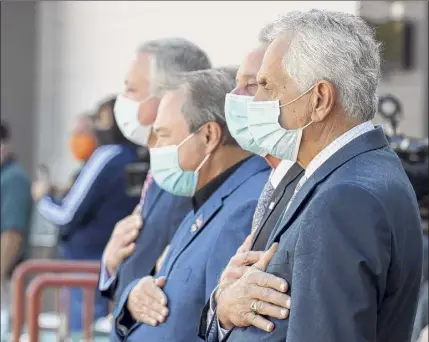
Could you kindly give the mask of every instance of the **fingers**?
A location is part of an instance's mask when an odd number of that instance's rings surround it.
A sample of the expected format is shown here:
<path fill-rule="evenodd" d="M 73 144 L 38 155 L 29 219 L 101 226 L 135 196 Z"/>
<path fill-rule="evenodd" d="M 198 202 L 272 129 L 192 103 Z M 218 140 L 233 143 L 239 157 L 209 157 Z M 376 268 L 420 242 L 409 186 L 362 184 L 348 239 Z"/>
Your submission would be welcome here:
<path fill-rule="evenodd" d="M 258 268 L 259 270 L 264 271 L 266 270 L 272 258 L 276 252 L 278 247 L 278 243 L 274 243 L 266 252 L 265 251 L 261 258 L 258 262 L 254 264 L 254 267 Z"/>
<path fill-rule="evenodd" d="M 122 246 L 126 246 L 133 242 L 137 239 L 139 232 L 139 230 L 135 228 L 133 229 L 132 229 L 125 234 L 123 236 L 121 243 Z"/>
<path fill-rule="evenodd" d="M 245 251 L 247 252 L 240 253 L 233 256 L 230 261 L 230 265 L 238 266 L 247 265 L 252 265 L 259 261 L 260 259 L 264 254 L 264 252 L 256 251 Z"/>
<path fill-rule="evenodd" d="M 277 291 L 269 288 L 264 288 L 254 285 L 249 287 L 249 297 L 268 303 L 276 305 L 280 307 L 290 309 L 290 297 L 286 294 Z"/>
<path fill-rule="evenodd" d="M 151 317 L 161 322 L 166 318 L 169 312 L 169 311 L 167 307 L 163 305 L 158 302 L 152 297 L 151 297 L 147 295 L 141 297 L 141 304 L 142 302 L 141 308 L 145 307 L 150 309 L 152 313 L 150 313 Z M 147 309 L 146 312 L 148 312 Z"/>
<path fill-rule="evenodd" d="M 167 302 L 167 298 L 165 294 L 160 287 L 157 286 L 155 282 L 149 287 L 151 288 L 145 288 L 145 291 L 147 295 L 148 295 L 155 300 L 160 304 L 164 306 L 167 306 L 168 300 Z"/>
<path fill-rule="evenodd" d="M 238 248 L 237 253 L 242 253 L 250 250 L 252 242 L 252 234 L 251 234 L 247 236 L 247 237 L 241 246 Z"/>
<path fill-rule="evenodd" d="M 228 266 L 225 270 L 221 277 L 221 282 L 228 282 L 232 280 L 237 280 L 241 278 L 247 271 L 249 267 L 247 266 Z"/>
<path fill-rule="evenodd" d="M 132 215 L 133 213 L 133 215 L 135 214 L 139 214 L 141 213 L 141 209 L 142 209 L 140 204 L 138 204 L 133 211 Z"/>
<path fill-rule="evenodd" d="M 140 309 L 140 313 L 139 311 L 138 317 L 133 317 L 135 318 L 139 321 L 153 326 L 157 326 L 159 322 L 160 323 L 163 323 L 165 320 L 165 316 L 161 315 L 154 310 L 148 306 L 141 306 Z"/>
<path fill-rule="evenodd" d="M 261 301 L 258 300 L 256 304 L 256 310 L 258 314 L 275 318 L 282 319 L 286 319 L 289 315 L 289 309 L 284 308 L 268 303 Z"/>
<path fill-rule="evenodd" d="M 166 282 L 166 277 L 159 277 L 161 278 L 157 278 L 155 281 L 155 285 L 161 288 L 163 288 Z"/>
<path fill-rule="evenodd" d="M 121 262 L 126 258 L 127 258 L 134 252 L 136 247 L 135 244 L 136 243 L 130 243 L 130 244 L 120 249 L 119 253 L 122 261 Z"/>
<path fill-rule="evenodd" d="M 275 276 L 269 273 L 264 272 L 260 271 L 255 271 L 257 272 L 251 272 L 248 277 L 249 282 L 250 282 L 259 286 L 259 287 L 266 288 L 270 288 L 276 290 L 280 292 L 286 293 L 288 289 L 288 285 L 287 281 L 281 278 Z"/>
<path fill-rule="evenodd" d="M 247 323 L 267 332 L 272 332 L 274 328 L 274 324 L 261 316 L 257 315 L 252 312 L 247 312 L 246 317 Z"/>

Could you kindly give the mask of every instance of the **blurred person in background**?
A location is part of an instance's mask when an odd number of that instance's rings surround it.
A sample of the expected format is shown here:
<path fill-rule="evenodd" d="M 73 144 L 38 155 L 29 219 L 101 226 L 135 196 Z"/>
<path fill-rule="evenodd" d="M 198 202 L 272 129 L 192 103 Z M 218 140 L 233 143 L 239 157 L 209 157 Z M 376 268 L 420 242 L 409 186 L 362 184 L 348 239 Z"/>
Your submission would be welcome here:
<path fill-rule="evenodd" d="M 6 123 L 2 122 L 0 128 L 0 166 L 1 172 L 0 176 L 1 182 L 1 213 L 0 217 L 1 233 L 0 261 L 1 265 L 0 272 L 1 294 L 1 328 L 2 336 L 7 330 L 6 326 L 8 319 L 9 307 L 11 298 L 10 285 L 10 277 L 14 269 L 20 261 L 24 258 L 29 234 L 32 209 L 31 188 L 31 183 L 28 175 L 21 165 L 17 162 L 12 153 L 11 141 L 10 133 Z"/>
<path fill-rule="evenodd" d="M 126 286 L 134 280 L 153 273 L 157 260 L 166 248 L 186 214 L 191 210 L 191 202 L 189 198 L 172 194 L 162 189 L 154 181 L 149 171 L 142 190 L 140 205 L 135 209 L 134 213 L 130 210 L 127 218 L 118 222 L 112 235 L 104 251 L 100 276 L 99 288 L 104 297 L 114 300 L 114 306 Z M 152 125 L 156 118 L 159 104 L 164 94 L 164 87 L 167 81 L 176 78 L 178 73 L 211 68 L 211 64 L 206 53 L 193 43 L 181 38 L 166 38 L 146 42 L 139 47 L 127 73 L 125 77 L 125 88 L 124 93 L 118 96 L 115 111 L 115 117 L 119 126 L 126 137 L 135 143 L 148 148 L 155 147 L 158 137 L 152 131 Z M 119 339 L 112 330 L 112 341 Z"/>
<path fill-rule="evenodd" d="M 81 163 L 76 171 L 72 175 L 69 183 L 65 186 L 54 186 L 52 190 L 55 194 L 55 197 L 64 197 L 68 192 L 78 177 L 82 169 L 97 147 L 97 143 L 94 131 L 93 114 L 86 113 L 77 116 L 74 122 L 69 139 L 69 149 L 74 159 Z"/>
<path fill-rule="evenodd" d="M 197 333 L 200 314 L 206 300 L 216 285 L 220 273 L 250 231 L 252 218 L 259 195 L 268 177 L 269 167 L 263 159 L 240 148 L 227 129 L 224 112 L 225 95 L 233 89 L 235 83 L 231 77 L 218 70 L 204 70 L 181 75 L 179 83 L 171 85 L 161 102 L 154 126 L 157 142 L 155 148 L 151 148 L 151 172 L 157 185 L 171 193 L 192 198 L 193 209 L 182 222 L 175 235 L 161 269 L 155 277 L 147 276 L 132 282 L 123 293 L 118 306 L 114 312 L 116 332 L 121 340 L 156 341 L 194 341 L 198 339 Z"/>
<path fill-rule="evenodd" d="M 136 162 L 137 158 L 136 147 L 125 138 L 119 129 L 114 119 L 113 110 L 116 97 L 111 97 L 100 103 L 94 117 L 94 131 L 98 146 L 85 164 L 75 182 L 66 195 L 58 204 L 49 193 L 50 184 L 44 180 L 39 180 L 33 183 L 33 199 L 38 203 L 37 207 L 40 214 L 59 228 L 62 236 L 61 251 L 62 257 L 67 260 L 100 260 L 104 249 L 116 223 L 130 213 L 138 202 L 138 198 L 128 197 L 125 192 L 126 188 L 124 167 L 128 164 Z M 71 299 L 70 330 L 74 332 L 82 330 L 82 294 L 80 289 L 71 289 Z M 97 291 L 94 315 L 96 319 L 107 314 L 108 306 L 108 301 L 102 298 Z"/>

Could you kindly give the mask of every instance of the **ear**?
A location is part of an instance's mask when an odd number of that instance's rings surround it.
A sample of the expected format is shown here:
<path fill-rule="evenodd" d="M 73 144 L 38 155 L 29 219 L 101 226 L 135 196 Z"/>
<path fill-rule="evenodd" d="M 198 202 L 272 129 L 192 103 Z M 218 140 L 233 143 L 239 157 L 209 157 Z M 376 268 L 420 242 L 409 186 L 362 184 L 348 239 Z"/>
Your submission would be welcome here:
<path fill-rule="evenodd" d="M 327 118 L 327 117 L 331 112 L 334 107 L 335 103 L 336 90 L 334 86 L 330 82 L 326 81 L 320 81 L 315 85 L 313 89 L 311 103 L 312 107 L 312 111 L 311 120 L 314 122 L 320 122 Z"/>
<path fill-rule="evenodd" d="M 221 126 L 216 122 L 212 121 L 209 121 L 204 127 L 201 132 L 201 133 L 204 137 L 205 151 L 206 154 L 212 153 L 222 142 L 223 139 L 222 130 Z"/>

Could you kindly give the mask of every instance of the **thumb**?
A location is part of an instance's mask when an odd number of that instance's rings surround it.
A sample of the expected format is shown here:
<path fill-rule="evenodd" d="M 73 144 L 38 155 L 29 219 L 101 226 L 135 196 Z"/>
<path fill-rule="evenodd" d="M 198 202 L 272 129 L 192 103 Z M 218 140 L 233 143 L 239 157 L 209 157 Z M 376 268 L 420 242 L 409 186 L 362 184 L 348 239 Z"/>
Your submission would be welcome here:
<path fill-rule="evenodd" d="M 272 258 L 276 252 L 278 248 L 278 243 L 274 243 L 268 250 L 264 252 L 264 253 L 258 262 L 253 265 L 255 267 L 262 271 L 266 271 L 267 268 Z"/>
<path fill-rule="evenodd" d="M 133 214 L 140 214 L 141 210 L 141 206 L 139 203 L 135 208 L 133 212 Z"/>
<path fill-rule="evenodd" d="M 161 278 L 157 278 L 155 281 L 155 285 L 161 288 L 163 288 L 166 282 L 166 277 L 159 277 Z"/>

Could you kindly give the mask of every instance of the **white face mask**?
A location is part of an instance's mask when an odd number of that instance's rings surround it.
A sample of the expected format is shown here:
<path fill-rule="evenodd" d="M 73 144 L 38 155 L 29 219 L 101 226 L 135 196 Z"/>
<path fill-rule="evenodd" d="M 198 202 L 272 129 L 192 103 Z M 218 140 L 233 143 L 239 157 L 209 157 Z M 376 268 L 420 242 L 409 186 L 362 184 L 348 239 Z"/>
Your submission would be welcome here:
<path fill-rule="evenodd" d="M 312 123 L 311 121 L 303 127 L 294 130 L 281 127 L 279 123 L 279 117 L 281 113 L 280 108 L 288 105 L 296 101 L 313 89 L 315 85 L 296 98 L 286 104 L 280 105 L 279 100 L 271 101 L 252 101 L 247 103 L 248 127 L 249 131 L 258 146 L 269 154 L 282 160 L 287 160 L 296 162 L 301 142 L 302 131 Z"/>
<path fill-rule="evenodd" d="M 121 94 L 117 97 L 114 109 L 114 113 L 115 119 L 119 128 L 125 137 L 132 142 L 138 145 L 147 146 L 147 145 L 152 128 L 152 125 L 144 126 L 139 122 L 138 117 L 140 106 L 152 98 L 152 96 L 148 97 L 142 101 L 136 101 L 128 98 Z"/>

